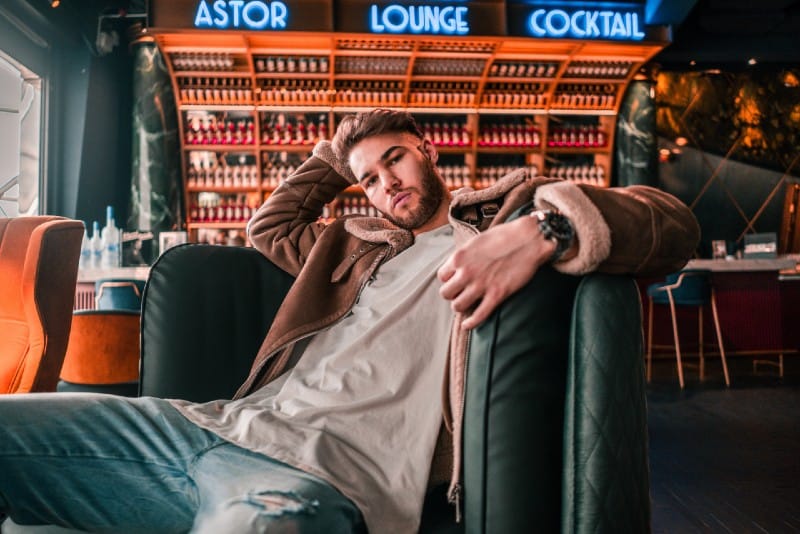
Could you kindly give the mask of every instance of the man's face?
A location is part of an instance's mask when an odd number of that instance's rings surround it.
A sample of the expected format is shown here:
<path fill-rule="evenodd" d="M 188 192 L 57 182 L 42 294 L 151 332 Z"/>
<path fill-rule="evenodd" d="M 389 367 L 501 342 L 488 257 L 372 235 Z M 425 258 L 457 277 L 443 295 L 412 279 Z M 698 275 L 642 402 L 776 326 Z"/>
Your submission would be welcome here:
<path fill-rule="evenodd" d="M 398 226 L 419 233 L 435 228 L 447 222 L 447 204 L 449 194 L 434 165 L 437 155 L 431 144 L 407 133 L 388 133 L 365 139 L 353 147 L 349 156 L 350 167 L 369 200 L 386 218 Z"/>

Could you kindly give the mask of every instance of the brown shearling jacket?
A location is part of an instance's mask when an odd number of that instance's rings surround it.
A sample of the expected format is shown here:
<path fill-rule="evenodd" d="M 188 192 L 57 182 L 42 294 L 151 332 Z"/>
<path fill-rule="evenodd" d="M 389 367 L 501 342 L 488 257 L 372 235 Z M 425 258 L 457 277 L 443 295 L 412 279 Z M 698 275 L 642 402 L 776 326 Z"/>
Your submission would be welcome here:
<path fill-rule="evenodd" d="M 382 263 L 414 243 L 411 232 L 396 227 L 384 219 L 360 216 L 345 216 L 327 224 L 318 221 L 324 206 L 351 184 L 338 174 L 316 150 L 270 197 L 248 223 L 248 235 L 253 245 L 275 264 L 296 277 L 254 361 L 249 377 L 236 393 L 237 398 L 249 394 L 283 373 L 295 342 L 331 325 L 348 314 L 364 285 Z M 502 223 L 521 206 L 532 201 L 538 207 L 554 207 L 569 217 L 575 228 L 579 246 L 577 257 L 554 265 L 557 270 L 578 275 L 594 271 L 660 276 L 679 270 L 693 255 L 699 239 L 699 227 L 690 209 L 673 197 L 652 187 L 601 188 L 539 177 L 529 177 L 523 168 L 508 175 L 490 188 L 456 194 L 450 205 L 450 218 L 457 244 L 491 226 Z M 441 432 L 430 481 L 451 480 L 451 498 L 457 498 L 460 459 L 461 413 L 467 341 L 456 319 L 452 337 L 446 384 L 444 421 L 449 432 Z M 487 203 L 494 203 L 500 208 L 495 217 L 476 220 L 476 216 Z"/>

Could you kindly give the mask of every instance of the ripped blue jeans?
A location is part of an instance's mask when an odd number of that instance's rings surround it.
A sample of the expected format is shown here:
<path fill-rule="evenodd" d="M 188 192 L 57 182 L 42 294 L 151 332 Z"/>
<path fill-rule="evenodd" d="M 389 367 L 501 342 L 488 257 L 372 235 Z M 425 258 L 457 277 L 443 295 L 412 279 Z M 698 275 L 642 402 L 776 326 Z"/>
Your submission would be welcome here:
<path fill-rule="evenodd" d="M 240 533 L 337 533 L 366 532 L 360 512 L 352 502 L 324 480 L 262 455 L 240 448 L 189 422 L 164 400 L 152 398 L 133 399 L 102 395 L 60 393 L 0 396 L 0 517 L 9 516 L 18 524 L 52 524 L 91 532 L 136 533 L 168 533 L 191 532 L 201 534 Z"/>

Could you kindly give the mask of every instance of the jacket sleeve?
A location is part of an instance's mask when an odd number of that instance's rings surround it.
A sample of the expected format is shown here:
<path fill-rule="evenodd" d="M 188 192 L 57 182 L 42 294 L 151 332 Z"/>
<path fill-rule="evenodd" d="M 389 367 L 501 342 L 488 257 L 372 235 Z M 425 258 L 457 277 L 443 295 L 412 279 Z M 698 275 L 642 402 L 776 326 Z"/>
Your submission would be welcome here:
<path fill-rule="evenodd" d="M 334 199 L 336 195 L 350 185 L 349 181 L 343 177 L 324 159 L 315 153 L 309 158 L 289 177 L 279 186 L 256 212 L 247 225 L 247 234 L 253 246 L 274 263 L 291 275 L 297 276 L 321 233 L 325 230 L 326 225 L 319 221 L 324 205 Z"/>
<path fill-rule="evenodd" d="M 553 266 L 563 273 L 584 274 L 595 270 L 610 273 L 623 273 L 650 276 L 659 276 L 680 270 L 694 254 L 700 238 L 700 229 L 695 217 L 688 207 L 672 195 L 648 186 L 630 186 L 622 188 L 600 188 L 563 182 L 540 185 L 535 191 L 534 202 L 537 206 L 553 206 L 569 217 L 575 227 L 578 239 L 579 249 L 576 257 Z"/>

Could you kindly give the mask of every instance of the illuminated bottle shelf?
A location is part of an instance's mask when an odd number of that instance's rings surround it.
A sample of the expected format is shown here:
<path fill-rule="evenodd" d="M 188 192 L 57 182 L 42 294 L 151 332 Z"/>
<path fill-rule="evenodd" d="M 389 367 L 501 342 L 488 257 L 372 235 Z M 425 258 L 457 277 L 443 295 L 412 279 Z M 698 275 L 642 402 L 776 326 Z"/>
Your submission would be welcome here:
<path fill-rule="evenodd" d="M 214 37 L 213 46 L 204 45 L 202 34 L 155 32 L 153 36 L 167 59 L 180 115 L 184 181 L 188 184 L 192 170 L 193 182 L 184 188 L 187 206 L 199 206 L 198 200 L 214 203 L 216 219 L 227 217 L 227 210 L 245 206 L 251 211 L 306 158 L 317 141 L 330 138 L 343 114 L 379 107 L 411 111 L 440 153 L 439 166 L 450 187 L 487 187 L 508 170 L 525 166 L 536 173 L 604 187 L 610 183 L 616 117 L 625 90 L 641 66 L 663 47 L 663 43 L 635 43 L 506 37 L 441 37 L 426 35 L 383 36 L 325 32 L 232 32 Z M 336 200 L 325 209 L 327 218 L 367 209 L 361 200 Z M 244 227 L 240 220 L 209 220 L 208 211 L 202 220 L 187 221 L 187 229 Z M 208 167 L 223 169 L 223 183 L 198 179 L 204 164 L 193 153 L 210 152 Z M 224 171 L 237 165 L 248 168 L 233 186 L 233 178 L 225 182 Z M 360 194 L 355 187 L 341 198 Z"/>

